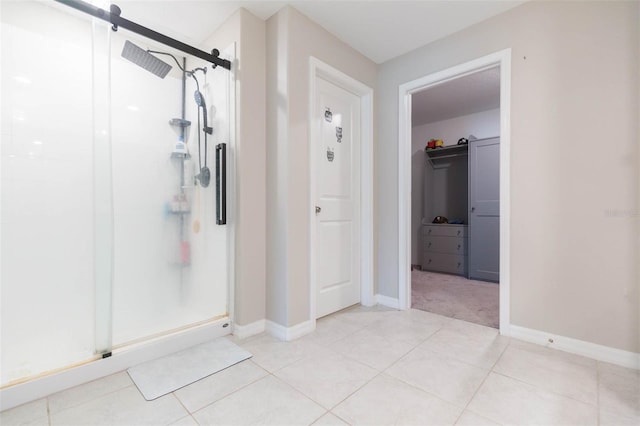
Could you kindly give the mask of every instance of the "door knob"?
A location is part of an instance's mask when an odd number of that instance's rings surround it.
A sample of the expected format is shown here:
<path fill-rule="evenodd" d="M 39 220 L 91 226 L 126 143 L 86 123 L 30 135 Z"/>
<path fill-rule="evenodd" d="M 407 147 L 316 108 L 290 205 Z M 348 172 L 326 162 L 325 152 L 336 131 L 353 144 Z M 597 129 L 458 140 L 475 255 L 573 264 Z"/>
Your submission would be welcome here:
<path fill-rule="evenodd" d="M 475 207 L 472 207 L 471 210 L 471 212 L 474 212 L 475 211 Z"/>
<path fill-rule="evenodd" d="M 321 211 L 321 207 L 317 206 L 315 206 L 315 211 L 316 215 L 320 213 Z"/>

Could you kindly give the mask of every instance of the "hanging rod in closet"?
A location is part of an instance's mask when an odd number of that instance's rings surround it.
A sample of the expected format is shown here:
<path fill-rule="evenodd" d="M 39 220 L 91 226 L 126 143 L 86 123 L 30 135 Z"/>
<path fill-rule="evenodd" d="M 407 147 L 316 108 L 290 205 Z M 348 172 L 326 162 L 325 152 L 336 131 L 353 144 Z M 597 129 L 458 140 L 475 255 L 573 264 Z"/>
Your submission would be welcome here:
<path fill-rule="evenodd" d="M 160 33 L 131 21 L 121 17 L 121 10 L 116 4 L 111 4 L 109 12 L 84 1 L 78 0 L 54 0 L 60 3 L 103 20 L 111 23 L 114 31 L 121 27 L 138 34 L 191 55 L 205 60 L 213 64 L 213 67 L 220 66 L 228 70 L 232 69 L 230 61 L 220 58 L 218 49 L 213 49 L 211 53 L 208 53 Z"/>

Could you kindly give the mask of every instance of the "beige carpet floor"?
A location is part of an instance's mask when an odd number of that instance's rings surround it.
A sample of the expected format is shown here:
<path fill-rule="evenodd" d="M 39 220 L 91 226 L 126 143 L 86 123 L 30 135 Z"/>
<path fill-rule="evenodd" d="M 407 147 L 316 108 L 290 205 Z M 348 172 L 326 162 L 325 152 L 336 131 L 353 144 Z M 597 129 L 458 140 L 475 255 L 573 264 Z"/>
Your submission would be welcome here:
<path fill-rule="evenodd" d="M 412 308 L 426 311 L 496 328 L 499 328 L 499 284 L 473 280 L 458 276 L 417 270 L 413 270 L 411 274 L 412 282 Z"/>

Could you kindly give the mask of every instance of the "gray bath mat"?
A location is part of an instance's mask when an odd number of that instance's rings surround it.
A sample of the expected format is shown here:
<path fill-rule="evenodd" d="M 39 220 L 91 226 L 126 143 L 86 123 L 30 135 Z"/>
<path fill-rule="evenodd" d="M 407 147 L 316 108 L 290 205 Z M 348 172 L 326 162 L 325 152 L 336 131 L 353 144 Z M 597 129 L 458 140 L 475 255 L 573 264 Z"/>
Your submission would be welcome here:
<path fill-rule="evenodd" d="M 146 400 L 153 400 L 222 370 L 251 357 L 250 353 L 224 338 L 219 338 L 210 342 L 204 343 L 170 355 L 138 365 L 128 369 L 129 375 Z"/>

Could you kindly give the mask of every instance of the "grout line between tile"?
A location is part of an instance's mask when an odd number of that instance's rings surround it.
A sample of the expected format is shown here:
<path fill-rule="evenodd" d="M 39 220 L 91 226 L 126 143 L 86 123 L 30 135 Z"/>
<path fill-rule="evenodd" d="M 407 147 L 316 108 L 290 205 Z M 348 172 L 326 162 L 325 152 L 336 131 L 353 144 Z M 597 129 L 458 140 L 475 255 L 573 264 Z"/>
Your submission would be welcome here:
<path fill-rule="evenodd" d="M 549 393 L 559 397 L 569 399 L 576 402 L 596 408 L 596 411 L 599 411 L 597 405 L 580 400 L 574 397 L 563 394 L 547 389 L 541 388 L 540 386 L 530 383 L 518 378 L 510 376 L 506 374 L 496 371 L 492 371 L 492 373 L 518 382 L 542 392 Z"/>
<path fill-rule="evenodd" d="M 415 344 L 405 354 L 401 356 L 394 362 L 385 368 L 381 370 L 370 366 L 356 359 L 349 357 L 334 350 L 328 347 L 328 349 L 337 354 L 347 359 L 358 363 L 377 372 L 372 378 L 368 380 L 356 389 L 347 395 L 341 400 L 328 409 L 329 412 L 345 401 L 349 398 L 354 394 L 363 388 L 375 379 L 386 372 L 390 368 L 402 359 L 412 352 L 417 349 L 417 345 L 418 346 L 428 339 L 434 334 L 441 329 L 443 325 L 439 325 L 441 326 L 436 330 L 428 337 L 425 340 Z M 371 324 L 361 327 L 357 332 L 362 331 L 371 325 Z M 304 395 L 302 392 L 282 379 L 281 380 Z M 305 395 L 308 398 L 317 404 L 324 408 L 326 408 L 318 402 Z M 289 365 L 293 365 L 296 363 L 301 361 L 301 359 Z M 271 373 L 274 377 L 279 378 L 272 373 Z M 441 400 L 441 398 L 435 397 Z M 342 338 L 349 337 L 346 336 Z M 430 396 L 431 394 L 427 392 Z M 383 336 L 379 336 L 383 338 Z M 334 343 L 338 341 L 334 341 Z M 409 385 L 413 387 L 415 386 Z M 424 392 L 424 390 L 420 390 Z"/>
<path fill-rule="evenodd" d="M 509 347 L 510 347 L 512 342 L 511 338 L 507 337 L 508 341 L 507 343 L 493 364 L 490 369 L 491 372 L 494 372 L 495 368 L 506 352 Z"/>
<path fill-rule="evenodd" d="M 596 384 L 596 402 L 595 404 L 583 401 L 572 396 L 567 395 L 551 390 L 543 388 L 537 385 L 499 371 L 495 371 L 495 368 L 498 362 L 503 356 L 508 348 L 510 347 L 513 340 L 511 338 L 508 344 L 492 368 L 492 372 L 503 377 L 509 378 L 532 387 L 541 391 L 550 393 L 562 397 L 570 399 L 577 402 L 595 407 L 598 414 L 598 426 L 599 424 L 600 411 L 599 402 L 599 397 L 600 389 L 599 385 L 600 379 L 600 362 L 596 360 Z M 556 351 L 558 349 L 550 348 L 548 349 Z M 521 350 L 520 348 L 514 347 L 515 350 Z M 572 364 L 579 365 L 573 362 L 568 361 Z"/>
<path fill-rule="evenodd" d="M 424 393 L 444 403 L 453 407 L 462 409 L 458 418 L 461 416 L 465 409 L 460 406 L 454 403 L 446 400 L 430 391 L 421 388 L 411 383 L 405 381 L 400 378 L 390 375 L 386 375 L 392 379 L 397 380 L 405 385 L 410 387 L 419 392 Z M 379 374 L 384 374 L 383 372 Z M 455 426 L 455 421 L 454 424 Z"/>
<path fill-rule="evenodd" d="M 317 418 L 312 421 L 309 425 L 310 426 L 314 425 L 316 422 L 329 412 L 329 410 L 327 410 Z M 322 408 L 324 408 L 323 406 Z"/>
<path fill-rule="evenodd" d="M 390 369 L 401 361 L 415 351 L 418 350 L 417 346 L 415 346 L 398 359 L 387 367 L 381 371 L 381 373 L 385 373 Z"/>
<path fill-rule="evenodd" d="M 264 379 L 270 375 L 276 377 L 271 373 L 257 364 L 253 363 L 258 367 L 265 371 L 268 375 L 262 376 L 239 388 L 219 399 L 210 403 L 205 405 L 202 407 L 192 412 L 187 409 L 187 412 L 192 415 L 214 404 L 227 398 L 236 393 L 257 382 Z M 175 397 L 180 400 L 177 396 Z"/>
<path fill-rule="evenodd" d="M 272 374 L 271 374 L 274 378 L 275 379 L 287 386 L 305 398 L 312 402 L 316 405 L 325 410 L 325 412 L 323 415 L 327 413 L 326 412 L 331 411 L 325 407 L 321 404 L 308 396 L 298 389 L 284 380 Z M 312 424 L 316 422 L 321 416 L 320 416 L 311 423 Z"/>
<path fill-rule="evenodd" d="M 600 426 L 601 419 L 600 398 L 600 369 L 601 371 L 600 365 L 600 361 L 596 361 L 596 398 L 597 420 L 597 425 Z"/>
<path fill-rule="evenodd" d="M 189 415 L 191 415 L 191 413 L 187 408 L 176 394 L 177 389 L 176 391 L 171 392 L 171 396 L 172 394 L 178 402 L 185 410 L 188 414 Z M 180 389 L 182 389 L 181 387 Z"/>
<path fill-rule="evenodd" d="M 144 397 L 135 384 L 131 382 L 131 384 L 126 386 L 103 394 L 83 402 L 75 405 L 71 405 L 63 409 L 51 414 L 51 415 L 65 412 L 69 410 L 77 408 L 94 401 L 124 390 L 129 388 L 133 386 L 144 399 Z M 48 402 L 48 397 L 47 400 Z"/>
<path fill-rule="evenodd" d="M 51 426 L 52 426 L 52 422 L 49 403 L 49 398 L 47 395 L 46 399 L 47 417 L 48 421 L 48 425 Z"/>
<path fill-rule="evenodd" d="M 498 356 L 489 370 L 488 374 L 487 374 L 470 399 L 464 408 L 460 415 L 456 421 L 457 422 L 465 411 L 467 411 L 469 406 L 476 396 L 486 381 L 492 373 L 499 374 L 494 371 L 496 366 L 508 348 L 511 344 L 511 339 L 509 339 L 508 343 L 503 349 L 499 356 Z M 485 416 L 487 415 L 481 415 L 484 417 L 501 425 L 501 423 L 495 419 Z M 474 411 L 468 410 L 472 412 Z"/>
<path fill-rule="evenodd" d="M 490 369 L 489 369 L 487 373 L 471 397 L 462 410 L 455 423 L 454 424 L 458 422 L 463 413 L 467 410 L 469 406 L 476 396 L 488 378 L 492 373 L 495 366 L 502 354 L 501 354 Z M 489 420 L 496 421 L 493 419 L 489 418 Z M 499 423 L 501 422 L 497 422 L 495 423 Z"/>
<path fill-rule="evenodd" d="M 493 373 L 496 366 L 500 360 L 503 356 L 507 349 L 511 344 L 511 340 L 509 340 L 507 345 L 503 349 L 500 354 L 496 359 L 493 364 L 489 370 L 488 374 L 487 374 L 470 399 L 463 410 L 463 412 L 468 409 L 468 407 L 484 384 L 491 373 Z M 495 421 L 493 418 L 489 420 Z"/>
<path fill-rule="evenodd" d="M 351 423 L 350 423 L 345 419 L 340 416 L 332 411 L 331 409 L 329 412 L 330 413 L 342 421 L 346 424 L 350 426 L 353 424 Z"/>
<path fill-rule="evenodd" d="M 337 403 L 332 406 L 329 410 L 330 411 L 332 410 L 352 396 L 354 394 L 370 383 L 372 381 L 383 373 L 377 370 L 375 370 L 379 372 L 378 373 L 359 387 L 349 394 L 344 398 Z M 314 401 L 315 402 L 319 404 L 318 402 Z"/>

